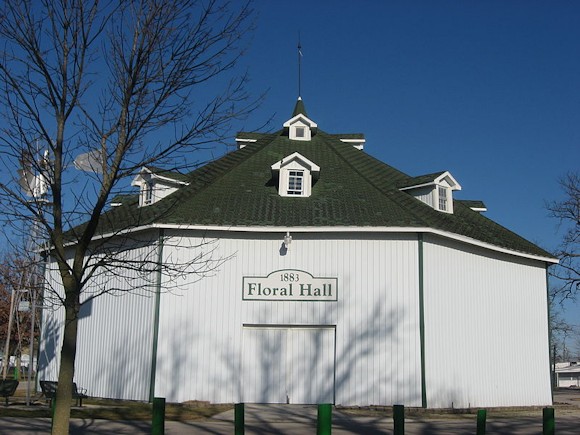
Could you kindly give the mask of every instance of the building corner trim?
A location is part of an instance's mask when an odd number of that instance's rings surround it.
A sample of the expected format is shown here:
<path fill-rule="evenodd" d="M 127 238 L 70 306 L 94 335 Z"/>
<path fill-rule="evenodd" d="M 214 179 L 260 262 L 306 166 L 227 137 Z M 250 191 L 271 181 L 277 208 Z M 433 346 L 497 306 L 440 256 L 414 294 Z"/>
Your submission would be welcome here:
<path fill-rule="evenodd" d="M 421 400 L 423 408 L 427 408 L 426 379 L 426 375 L 425 371 L 426 366 L 425 359 L 425 331 L 424 308 L 424 261 L 423 238 L 423 233 L 418 233 L 418 272 L 419 308 L 419 323 L 420 343 L 421 365 Z"/>
<path fill-rule="evenodd" d="M 159 332 L 160 304 L 162 277 L 163 257 L 164 235 L 164 230 L 159 228 L 158 254 L 156 272 L 155 296 L 154 311 L 153 334 L 152 346 L 151 365 L 149 396 L 149 402 L 152 403 L 155 396 L 156 366 L 157 364 L 157 356 Z"/>
<path fill-rule="evenodd" d="M 556 352 L 554 347 L 554 340 L 552 332 L 551 323 L 552 312 L 551 307 L 550 297 L 549 274 L 549 268 L 550 264 L 546 263 L 545 273 L 546 277 L 546 295 L 547 317 L 548 339 L 548 353 L 549 371 L 551 391 L 550 390 L 552 405 L 554 402 L 554 391 L 558 384 L 556 374 Z"/>

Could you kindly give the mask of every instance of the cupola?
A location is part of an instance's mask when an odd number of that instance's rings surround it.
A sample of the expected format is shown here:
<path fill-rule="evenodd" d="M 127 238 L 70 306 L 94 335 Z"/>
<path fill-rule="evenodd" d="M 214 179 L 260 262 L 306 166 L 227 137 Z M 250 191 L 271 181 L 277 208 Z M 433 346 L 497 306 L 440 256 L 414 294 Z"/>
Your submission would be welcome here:
<path fill-rule="evenodd" d="M 288 137 L 292 140 L 305 141 L 311 141 L 312 136 L 316 134 L 317 124 L 307 117 L 306 110 L 301 97 L 299 97 L 296 104 L 291 118 L 283 124 L 284 130 L 288 133 Z"/>

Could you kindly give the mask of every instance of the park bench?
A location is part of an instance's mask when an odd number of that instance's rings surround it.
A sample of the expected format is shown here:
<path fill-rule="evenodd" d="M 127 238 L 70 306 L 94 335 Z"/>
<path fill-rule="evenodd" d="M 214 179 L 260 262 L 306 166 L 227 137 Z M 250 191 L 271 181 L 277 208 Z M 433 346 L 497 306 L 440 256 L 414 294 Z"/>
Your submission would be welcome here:
<path fill-rule="evenodd" d="M 7 380 L 0 380 L 0 396 L 4 396 L 6 401 L 4 406 L 8 406 L 8 399 L 9 397 L 14 395 L 17 388 L 19 384 L 19 380 L 11 380 L 5 379 Z"/>
<path fill-rule="evenodd" d="M 52 400 L 56 398 L 56 394 L 58 385 L 58 382 L 54 381 L 40 381 L 40 385 L 42 392 L 45 397 L 50 403 L 52 406 Z M 82 407 L 82 400 L 88 397 L 86 394 L 86 390 L 77 388 L 76 383 L 73 383 L 72 397 L 75 398 L 76 405 Z"/>

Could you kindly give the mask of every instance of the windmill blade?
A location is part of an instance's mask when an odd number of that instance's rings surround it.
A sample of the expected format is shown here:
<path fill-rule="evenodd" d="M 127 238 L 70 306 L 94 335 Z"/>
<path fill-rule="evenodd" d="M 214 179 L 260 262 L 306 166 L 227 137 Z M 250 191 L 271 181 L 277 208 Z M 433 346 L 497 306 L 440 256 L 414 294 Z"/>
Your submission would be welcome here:
<path fill-rule="evenodd" d="M 86 153 L 83 153 L 77 156 L 74 161 L 74 165 L 76 169 L 87 172 L 102 173 L 102 156 L 101 152 L 97 150 L 93 150 Z"/>
<path fill-rule="evenodd" d="M 34 174 L 24 169 L 18 169 L 19 179 L 19 184 L 22 189 L 26 195 L 30 196 L 34 196 L 33 191 L 35 184 L 35 178 Z"/>

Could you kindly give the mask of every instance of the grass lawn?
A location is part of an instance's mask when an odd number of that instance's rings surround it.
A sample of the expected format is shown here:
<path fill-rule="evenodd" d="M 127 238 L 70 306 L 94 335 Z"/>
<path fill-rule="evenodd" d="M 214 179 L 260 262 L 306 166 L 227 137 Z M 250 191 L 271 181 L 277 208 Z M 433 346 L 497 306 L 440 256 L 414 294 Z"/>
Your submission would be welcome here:
<path fill-rule="evenodd" d="M 71 414 L 72 418 L 102 419 L 113 420 L 150 420 L 152 416 L 152 404 L 143 402 L 93 398 L 83 399 L 83 407 L 78 407 L 72 402 Z M 206 402 L 188 402 L 179 404 L 166 403 L 166 420 L 191 421 L 205 419 L 222 412 L 233 409 L 233 405 L 225 404 L 210 404 Z M 3 397 L 0 407 L 0 417 L 51 417 L 51 411 L 48 404 L 40 394 L 32 395 L 31 405 L 26 407 L 26 390 L 19 389 L 14 397 L 9 397 L 9 406 L 4 406 Z"/>

